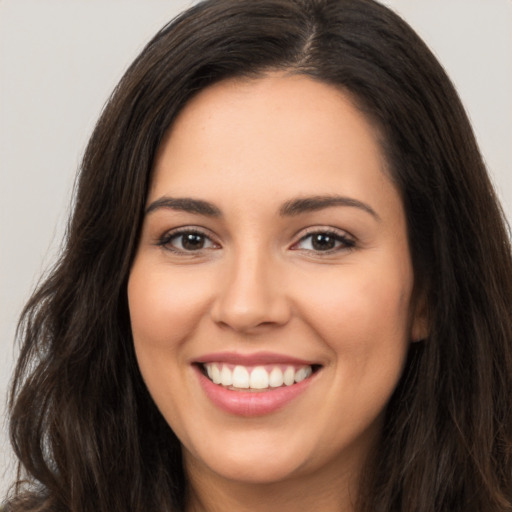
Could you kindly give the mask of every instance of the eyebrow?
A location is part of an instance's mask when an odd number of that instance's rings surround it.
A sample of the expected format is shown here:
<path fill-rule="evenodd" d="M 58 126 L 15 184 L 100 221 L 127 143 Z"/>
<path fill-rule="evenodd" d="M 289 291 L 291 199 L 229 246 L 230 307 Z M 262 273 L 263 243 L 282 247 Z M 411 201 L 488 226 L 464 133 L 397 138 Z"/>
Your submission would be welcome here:
<path fill-rule="evenodd" d="M 164 196 L 151 203 L 146 209 L 146 215 L 158 209 L 164 208 L 212 217 L 219 217 L 222 215 L 220 209 L 213 204 L 207 201 L 190 198 L 175 198 Z"/>
<path fill-rule="evenodd" d="M 380 218 L 376 211 L 369 205 L 356 199 L 348 197 L 336 195 L 322 195 L 318 196 L 315 196 L 299 198 L 288 201 L 284 203 L 279 212 L 281 216 L 294 216 L 304 213 L 316 211 L 331 207 L 341 206 L 358 208 L 368 213 L 376 219 L 380 221 Z"/>
<path fill-rule="evenodd" d="M 287 201 L 283 204 L 279 210 L 280 216 L 296 216 L 305 213 L 312 212 L 332 207 L 341 206 L 358 208 L 374 217 L 375 219 L 380 221 L 380 218 L 376 211 L 367 204 L 354 198 L 336 195 L 321 195 L 317 196 L 302 197 Z M 150 204 L 146 209 L 146 215 L 156 210 L 164 208 L 212 217 L 221 217 L 222 213 L 220 209 L 212 203 L 204 200 L 189 198 L 174 198 L 167 196 L 163 196 Z"/>

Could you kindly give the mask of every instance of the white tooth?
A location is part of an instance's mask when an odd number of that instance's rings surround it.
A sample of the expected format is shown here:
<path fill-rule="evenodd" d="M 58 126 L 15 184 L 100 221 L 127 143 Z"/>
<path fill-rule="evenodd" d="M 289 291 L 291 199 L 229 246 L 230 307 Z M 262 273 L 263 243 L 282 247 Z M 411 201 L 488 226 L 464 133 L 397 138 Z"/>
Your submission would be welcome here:
<path fill-rule="evenodd" d="M 217 365 L 216 364 L 212 364 L 211 372 L 212 374 L 212 381 L 216 384 L 220 384 L 221 382 L 221 374 L 219 369 Z"/>
<path fill-rule="evenodd" d="M 301 368 L 295 373 L 294 381 L 298 383 L 305 379 L 307 376 L 307 371 L 305 367 Z"/>
<path fill-rule="evenodd" d="M 212 381 L 212 371 L 211 364 L 205 364 L 204 366 L 206 370 L 208 376 Z"/>
<path fill-rule="evenodd" d="M 233 382 L 232 376 L 232 372 L 231 371 L 227 365 L 223 365 L 221 372 L 221 384 L 224 386 L 231 386 Z"/>
<path fill-rule="evenodd" d="M 264 367 L 258 366 L 253 369 L 250 376 L 250 387 L 254 389 L 264 389 L 268 388 L 269 384 L 269 377 L 267 372 Z"/>
<path fill-rule="evenodd" d="M 295 381 L 295 371 L 293 367 L 292 366 L 288 366 L 285 371 L 283 376 L 284 384 L 288 386 L 292 385 Z"/>
<path fill-rule="evenodd" d="M 274 367 L 271 372 L 269 378 L 269 383 L 270 387 L 279 387 L 283 385 L 284 379 L 282 370 L 278 367 Z"/>
<path fill-rule="evenodd" d="M 249 374 L 246 368 L 242 366 L 235 366 L 232 376 L 232 386 L 239 388 L 249 388 Z"/>

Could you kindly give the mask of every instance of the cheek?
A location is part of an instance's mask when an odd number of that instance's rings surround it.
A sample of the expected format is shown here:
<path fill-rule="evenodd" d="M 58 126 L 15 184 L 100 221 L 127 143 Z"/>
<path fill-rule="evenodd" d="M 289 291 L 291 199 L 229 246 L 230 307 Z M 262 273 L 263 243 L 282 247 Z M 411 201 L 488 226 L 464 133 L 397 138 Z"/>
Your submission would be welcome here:
<path fill-rule="evenodd" d="M 154 269 L 136 261 L 132 269 L 128 285 L 128 298 L 133 336 L 137 345 L 144 344 L 171 348 L 176 343 L 190 335 L 198 324 L 198 320 L 207 306 L 209 293 L 208 281 L 184 271 L 164 269 L 162 270 Z M 196 281 L 202 281 L 202 285 L 197 285 Z"/>
<path fill-rule="evenodd" d="M 340 267 L 334 275 L 326 276 L 311 283 L 307 297 L 302 309 L 309 321 L 321 335 L 325 342 L 335 351 L 349 352 L 355 356 L 366 357 L 373 353 L 378 354 L 395 349 L 402 351 L 409 338 L 409 304 L 412 287 L 412 274 L 406 264 L 403 269 L 398 266 L 386 268 L 386 273 L 380 272 L 378 266 Z"/>
<path fill-rule="evenodd" d="M 393 283 L 371 283 L 363 283 L 359 280 L 353 278 L 344 280 L 344 286 L 334 289 L 329 286 L 327 294 L 318 289 L 315 293 L 310 295 L 311 302 L 310 307 L 312 311 L 325 318 L 326 327 L 330 325 L 336 330 L 342 327 L 346 329 L 357 328 L 379 329 L 383 327 L 390 328 L 406 328 L 407 324 L 408 303 L 409 295 L 408 290 Z"/>
<path fill-rule="evenodd" d="M 187 365 L 183 364 L 188 355 L 182 348 L 195 332 L 202 313 L 205 296 L 203 287 L 194 286 L 189 277 L 178 271 L 170 272 L 168 267 L 160 270 L 141 258 L 134 263 L 131 271 L 127 289 L 132 332 L 137 362 L 146 385 L 154 401 L 168 423 L 180 431 L 181 419 L 176 412 L 184 409 L 188 404 L 183 402 L 187 394 L 181 392 L 188 387 Z"/>

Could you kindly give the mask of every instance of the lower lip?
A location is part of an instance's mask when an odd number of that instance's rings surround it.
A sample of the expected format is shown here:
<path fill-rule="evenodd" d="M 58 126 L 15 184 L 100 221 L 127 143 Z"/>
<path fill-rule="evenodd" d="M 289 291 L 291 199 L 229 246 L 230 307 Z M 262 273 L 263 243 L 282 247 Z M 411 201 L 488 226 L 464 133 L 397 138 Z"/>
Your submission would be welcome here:
<path fill-rule="evenodd" d="M 195 367 L 200 383 L 208 398 L 218 407 L 228 413 L 241 416 L 259 416 L 269 414 L 277 411 L 305 392 L 315 377 L 316 373 L 300 382 L 289 386 L 284 386 L 277 388 L 270 388 L 264 391 L 237 391 L 226 388 L 220 385 L 215 384 L 204 375 L 198 367 Z"/>

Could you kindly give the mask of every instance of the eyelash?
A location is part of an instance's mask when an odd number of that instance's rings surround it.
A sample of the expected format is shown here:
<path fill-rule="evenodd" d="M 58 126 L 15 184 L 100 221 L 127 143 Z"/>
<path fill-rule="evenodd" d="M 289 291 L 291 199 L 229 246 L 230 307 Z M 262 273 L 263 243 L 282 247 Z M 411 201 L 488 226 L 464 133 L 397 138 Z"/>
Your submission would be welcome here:
<path fill-rule="evenodd" d="M 355 240 L 347 235 L 331 229 L 310 228 L 310 230 L 291 246 L 291 250 L 299 251 L 312 252 L 316 254 L 330 254 L 353 249 L 356 244 Z M 165 233 L 158 241 L 156 245 L 175 253 L 186 255 L 194 255 L 202 251 L 220 247 L 212 238 L 202 231 L 198 229 L 190 228 L 180 229 Z M 307 249 L 296 247 L 315 235 L 322 235 L 332 239 L 337 246 L 330 249 L 323 250 Z M 209 241 L 212 247 L 201 247 L 195 250 L 174 247 L 170 244 L 181 237 L 183 245 L 183 238 L 187 235 L 193 235 L 201 237 L 203 241 Z M 315 243 L 312 240 L 311 244 Z"/>
<path fill-rule="evenodd" d="M 292 245 L 292 250 L 302 250 L 315 253 L 316 254 L 324 254 L 326 255 L 336 253 L 342 251 L 347 251 L 355 248 L 356 243 L 353 238 L 344 233 L 330 229 L 315 228 L 311 228 L 299 239 L 300 240 Z M 338 245 L 330 249 L 324 250 L 294 248 L 306 240 L 315 236 L 316 235 L 323 235 L 333 239 L 334 243 Z M 314 243 L 312 239 L 311 243 Z"/>
<path fill-rule="evenodd" d="M 185 228 L 172 231 L 166 233 L 158 240 L 157 245 L 167 250 L 180 254 L 192 255 L 201 251 L 210 249 L 211 247 L 206 248 L 202 247 L 197 250 L 191 250 L 176 248 L 171 245 L 172 241 L 181 238 L 183 244 L 183 238 L 187 235 L 193 235 L 201 237 L 206 241 L 207 240 L 214 246 L 218 244 L 212 240 L 212 238 L 205 233 L 198 229 L 190 228 Z"/>

